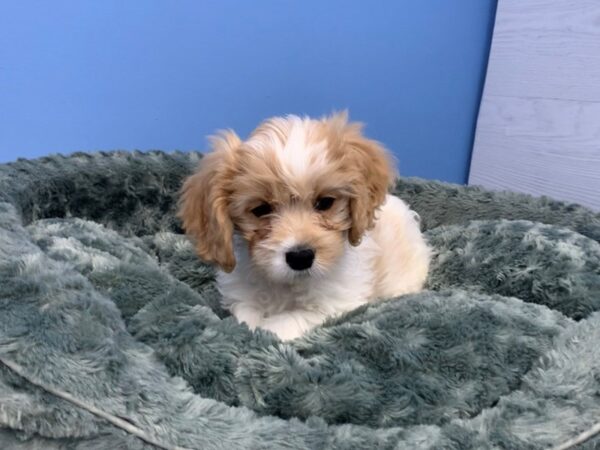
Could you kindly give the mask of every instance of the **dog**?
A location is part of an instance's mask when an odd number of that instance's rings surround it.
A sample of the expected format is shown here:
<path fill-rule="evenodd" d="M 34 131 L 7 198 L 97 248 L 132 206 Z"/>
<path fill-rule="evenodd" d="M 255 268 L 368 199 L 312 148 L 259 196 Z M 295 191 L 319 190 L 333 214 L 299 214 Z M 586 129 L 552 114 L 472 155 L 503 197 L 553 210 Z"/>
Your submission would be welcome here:
<path fill-rule="evenodd" d="M 381 144 L 364 136 L 361 124 L 348 121 L 347 113 L 341 112 L 319 119 L 291 115 L 268 119 L 258 126 L 244 142 L 231 129 L 211 138 L 212 151 L 203 157 L 196 172 L 185 180 L 181 191 L 178 214 L 185 231 L 195 242 L 196 251 L 200 258 L 218 266 L 217 281 L 224 307 L 251 329 L 260 328 L 274 332 L 282 341 L 297 338 L 329 318 L 354 309 L 368 302 L 420 291 L 427 277 L 430 255 L 428 246 L 420 230 L 419 217 L 402 200 L 387 193 L 396 178 L 395 165 L 390 155 Z"/>

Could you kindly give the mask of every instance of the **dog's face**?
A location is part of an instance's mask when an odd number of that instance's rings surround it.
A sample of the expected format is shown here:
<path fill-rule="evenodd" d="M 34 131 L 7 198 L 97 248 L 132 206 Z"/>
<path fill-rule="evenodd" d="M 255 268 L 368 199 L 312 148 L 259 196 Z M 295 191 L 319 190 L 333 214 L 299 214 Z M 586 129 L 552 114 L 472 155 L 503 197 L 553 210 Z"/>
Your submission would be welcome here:
<path fill-rule="evenodd" d="M 358 245 L 365 231 L 373 226 L 375 211 L 383 202 L 395 174 L 388 155 L 379 144 L 362 136 L 360 124 L 348 124 L 345 113 L 318 120 L 303 119 L 293 116 L 269 119 L 260 125 L 244 143 L 231 131 L 213 139 L 213 151 L 202 159 L 198 171 L 186 180 L 182 192 L 179 214 L 185 230 L 195 238 L 197 252 L 204 260 L 218 264 L 227 273 L 235 267 L 233 233 L 238 232 L 246 242 L 252 262 L 265 276 L 274 281 L 291 281 L 300 277 L 325 276 L 341 256 L 348 241 L 353 245 Z"/>

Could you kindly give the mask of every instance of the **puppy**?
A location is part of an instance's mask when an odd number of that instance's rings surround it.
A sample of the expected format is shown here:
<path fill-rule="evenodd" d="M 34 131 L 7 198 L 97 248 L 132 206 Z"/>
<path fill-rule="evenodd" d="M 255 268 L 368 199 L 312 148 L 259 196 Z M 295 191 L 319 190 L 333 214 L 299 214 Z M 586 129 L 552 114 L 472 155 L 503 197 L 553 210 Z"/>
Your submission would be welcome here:
<path fill-rule="evenodd" d="M 212 138 L 212 152 L 203 157 L 197 172 L 186 180 L 182 190 L 178 214 L 185 230 L 194 239 L 198 256 L 220 267 L 217 279 L 224 307 L 252 329 L 259 327 L 273 332 L 283 340 L 294 339 L 325 320 L 377 299 L 388 298 L 421 290 L 428 272 L 429 250 L 421 233 L 417 216 L 402 200 L 387 193 L 395 178 L 394 166 L 386 150 L 378 143 L 363 136 L 360 123 L 348 123 L 346 112 L 317 120 L 292 116 L 271 118 L 265 121 L 244 142 L 231 130 Z"/>

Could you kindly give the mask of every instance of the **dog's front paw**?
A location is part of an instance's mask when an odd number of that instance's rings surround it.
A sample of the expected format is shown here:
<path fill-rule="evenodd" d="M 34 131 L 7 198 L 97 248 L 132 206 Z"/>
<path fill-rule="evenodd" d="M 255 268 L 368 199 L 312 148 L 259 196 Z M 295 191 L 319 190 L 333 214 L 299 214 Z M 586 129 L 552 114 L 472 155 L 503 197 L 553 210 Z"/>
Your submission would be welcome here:
<path fill-rule="evenodd" d="M 292 340 L 301 336 L 305 330 L 303 328 L 295 319 L 293 316 L 288 316 L 281 314 L 265 319 L 259 326 L 259 328 L 270 331 L 278 336 L 283 341 L 287 341 Z"/>
<path fill-rule="evenodd" d="M 261 325 L 264 318 L 263 312 L 259 309 L 249 305 L 241 303 L 238 303 L 231 306 L 230 310 L 239 323 L 246 323 L 248 327 L 252 330 Z"/>

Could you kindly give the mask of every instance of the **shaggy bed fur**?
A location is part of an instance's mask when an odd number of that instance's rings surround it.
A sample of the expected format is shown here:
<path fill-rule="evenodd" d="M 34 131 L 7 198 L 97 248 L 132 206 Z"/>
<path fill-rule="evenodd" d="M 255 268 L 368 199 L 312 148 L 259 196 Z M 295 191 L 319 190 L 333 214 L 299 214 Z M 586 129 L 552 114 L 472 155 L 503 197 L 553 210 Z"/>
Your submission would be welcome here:
<path fill-rule="evenodd" d="M 423 449 L 544 448 L 556 446 L 591 428 L 600 418 L 600 216 L 581 207 L 558 202 L 413 179 L 400 179 L 395 191 L 420 214 L 434 252 L 427 291 L 370 305 L 328 322 L 297 341 L 282 343 L 272 334 L 240 325 L 220 308 L 212 269 L 200 263 L 174 217 L 176 190 L 198 161 L 199 154 L 114 153 L 52 157 L 0 166 L 0 449 L 138 449 L 155 447 L 88 410 L 87 404 L 138 428 L 166 448 L 215 449 L 258 448 L 330 449 L 389 448 Z M 56 396 L 56 391 L 69 393 L 79 404 Z M 600 441 L 592 438 L 585 446 L 593 449 Z"/>

